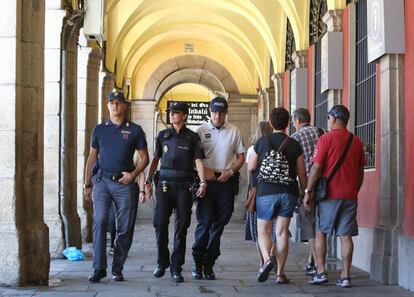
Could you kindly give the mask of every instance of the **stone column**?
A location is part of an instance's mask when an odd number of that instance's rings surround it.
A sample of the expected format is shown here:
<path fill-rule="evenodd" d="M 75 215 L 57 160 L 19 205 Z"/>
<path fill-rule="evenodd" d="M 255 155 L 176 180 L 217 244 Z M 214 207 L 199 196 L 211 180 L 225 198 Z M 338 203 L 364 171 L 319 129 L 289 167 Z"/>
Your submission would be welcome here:
<path fill-rule="evenodd" d="M 62 217 L 64 225 L 65 247 L 70 247 L 75 246 L 80 249 L 81 247 L 80 219 L 77 212 L 77 116 L 77 65 L 78 61 L 77 57 L 78 53 L 77 47 L 80 27 L 79 18 L 69 21 L 65 18 L 62 33 L 62 49 L 61 58 L 62 62 L 61 79 L 61 107 L 60 114 L 61 136 L 60 142 L 61 146 L 60 151 L 60 191 L 59 195 L 60 203 L 60 213 Z"/>
<path fill-rule="evenodd" d="M 93 217 L 92 204 L 87 202 L 84 198 L 83 192 L 84 176 L 84 172 L 87 158 L 89 154 L 90 144 L 90 139 L 92 130 L 98 122 L 99 69 L 101 60 L 100 50 L 95 49 L 93 50 L 87 46 L 86 40 L 81 32 L 79 37 L 81 46 L 78 52 L 78 124 L 77 169 L 77 208 L 81 223 L 81 234 L 83 242 L 92 242 L 92 229 Z"/>
<path fill-rule="evenodd" d="M 275 95 L 274 93 L 275 101 L 275 107 L 283 107 L 283 101 L 284 81 L 284 73 L 279 73 L 271 75 L 271 78 L 274 83 L 274 89 Z"/>
<path fill-rule="evenodd" d="M 343 91 L 343 50 L 342 52 L 343 44 L 343 40 L 342 33 L 343 29 L 342 20 L 343 10 L 339 9 L 335 10 L 330 10 L 324 15 L 323 20 L 327 26 L 327 32 L 323 38 L 322 43 L 322 85 L 328 78 L 324 75 L 330 76 L 330 81 L 337 81 L 333 83 L 329 83 L 327 92 L 328 92 L 328 110 L 337 104 L 341 104 Z M 328 47 L 333 46 L 336 48 L 328 53 Z M 331 65 L 324 65 L 324 63 L 329 64 Z M 333 77 L 337 78 L 332 80 Z"/>
<path fill-rule="evenodd" d="M 292 58 L 295 64 L 295 69 L 291 73 L 291 107 L 290 105 L 291 110 L 298 108 L 307 108 L 308 102 L 307 100 L 308 96 L 308 66 L 307 62 L 308 56 L 308 50 L 301 50 L 293 53 Z"/>
<path fill-rule="evenodd" d="M 101 108 L 100 112 L 101 116 L 100 122 L 102 122 L 109 118 L 109 113 L 107 107 L 107 97 L 109 93 L 113 90 L 115 86 L 115 82 L 114 75 L 110 73 L 106 73 L 105 77 L 103 79 L 102 89 L 101 94 L 102 95 L 101 100 Z"/>
<path fill-rule="evenodd" d="M 380 60 L 380 67 L 381 71 L 380 78 L 380 107 L 381 113 L 380 120 L 380 149 L 381 153 L 380 166 L 380 220 L 374 231 L 374 240 L 373 253 L 371 257 L 371 277 L 376 281 L 390 285 L 394 285 L 398 284 L 398 241 L 401 230 L 403 216 L 404 196 L 404 122 L 403 55 L 391 54 L 383 56 Z"/>
<path fill-rule="evenodd" d="M 265 89 L 266 94 L 268 103 L 268 113 L 267 120 L 269 120 L 271 110 L 276 107 L 275 94 L 275 89 L 272 87 Z"/>
<path fill-rule="evenodd" d="M 268 118 L 267 109 L 267 99 L 265 95 L 264 91 L 260 90 L 257 95 L 257 101 L 259 105 L 258 112 L 258 121 L 266 120 Z"/>
<path fill-rule="evenodd" d="M 246 152 L 250 144 L 249 142 L 251 135 L 254 134 L 258 121 L 257 117 L 253 115 L 257 115 L 257 108 L 256 104 L 249 104 L 229 101 L 229 105 L 228 122 L 233 124 L 237 126 L 240 130 L 242 135 L 245 146 Z M 247 191 L 247 170 L 245 164 L 240 170 L 241 177 L 240 180 L 240 186 L 239 193 L 235 199 L 234 209 L 234 213 L 231 220 L 239 220 L 245 218 L 245 212 L 244 203 Z"/>
<path fill-rule="evenodd" d="M 141 126 L 144 131 L 146 135 L 146 139 L 148 144 L 148 149 L 150 160 L 152 160 L 154 150 L 155 140 L 157 135 L 156 126 L 155 108 L 156 100 L 133 100 L 131 103 L 131 121 Z M 153 208 L 154 206 L 152 202 L 147 201 L 144 205 L 140 205 L 139 215 L 139 219 L 153 219 Z"/>
<path fill-rule="evenodd" d="M 103 108 L 102 107 L 103 103 L 107 104 L 105 103 L 107 102 L 103 102 L 104 94 L 104 88 L 103 88 L 105 76 L 106 76 L 106 72 L 101 68 L 103 68 L 103 64 L 104 62 L 102 58 L 101 60 L 100 69 L 98 77 L 98 118 L 98 122 L 101 123 L 103 118 L 102 111 Z"/>
<path fill-rule="evenodd" d="M 1 204 L 0 213 L 0 261 L 0 285 L 13 286 L 31 284 L 43 284 L 47 285 L 50 262 L 48 232 L 48 228 L 43 219 L 43 172 L 44 78 L 44 50 L 45 4 L 43 0 L 26 2 L 11 0 L 7 2 L 7 18 L 4 13 L 0 19 L 0 44 L 2 51 L 0 58 L 0 64 L 4 70 L 0 75 L 0 90 L 1 96 L 5 103 L 0 110 L 1 121 L 0 126 L 0 183 L 1 191 L 0 200 Z"/>
<path fill-rule="evenodd" d="M 44 219 L 49 228 L 49 239 L 50 243 L 49 248 L 50 254 L 52 258 L 61 257 L 64 245 L 63 223 L 59 209 L 59 151 L 60 127 L 59 123 L 60 85 L 60 54 L 62 22 L 66 12 L 60 9 L 61 5 L 60 1 L 47 1 L 46 7 L 45 44 L 45 58 L 44 62 L 45 72 L 45 94 L 44 99 L 45 103 L 44 126 Z"/>

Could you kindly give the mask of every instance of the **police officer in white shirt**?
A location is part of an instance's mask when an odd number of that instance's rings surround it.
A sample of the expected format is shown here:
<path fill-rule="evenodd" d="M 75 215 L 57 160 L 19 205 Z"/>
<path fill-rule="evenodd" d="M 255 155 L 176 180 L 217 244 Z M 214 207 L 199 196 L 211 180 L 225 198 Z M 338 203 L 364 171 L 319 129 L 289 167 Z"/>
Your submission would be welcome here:
<path fill-rule="evenodd" d="M 234 197 L 238 190 L 239 176 L 239 171 L 245 161 L 243 141 L 239 129 L 235 126 L 226 122 L 228 110 L 228 104 L 225 98 L 221 97 L 216 97 L 210 102 L 211 121 L 200 126 L 197 130 L 201 140 L 201 147 L 204 151 L 206 158 L 203 160 L 205 168 L 205 174 L 208 185 L 208 189 L 205 198 L 198 201 L 196 214 L 198 223 L 195 234 L 195 242 L 192 247 L 194 263 L 192 270 L 193 279 L 202 279 L 204 274 L 204 279 L 209 280 L 215 280 L 215 275 L 213 269 L 216 260 L 220 254 L 220 239 L 223 232 L 224 228 L 228 223 L 234 210 Z"/>

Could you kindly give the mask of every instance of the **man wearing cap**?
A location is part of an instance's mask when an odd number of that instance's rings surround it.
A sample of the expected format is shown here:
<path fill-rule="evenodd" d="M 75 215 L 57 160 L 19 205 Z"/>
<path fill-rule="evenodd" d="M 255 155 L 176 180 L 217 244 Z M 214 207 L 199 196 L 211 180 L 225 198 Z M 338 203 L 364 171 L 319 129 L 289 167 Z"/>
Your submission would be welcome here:
<path fill-rule="evenodd" d="M 210 106 L 211 117 L 210 121 L 200 126 L 197 131 L 201 140 L 201 146 L 206 156 L 204 163 L 206 174 L 208 189 L 205 199 L 198 201 L 196 214 L 198 223 L 196 228 L 195 237 L 195 242 L 192 247 L 194 262 L 192 272 L 194 279 L 202 279 L 204 274 L 204 279 L 211 280 L 215 279 L 213 267 L 220 254 L 220 239 L 223 232 L 224 228 L 228 223 L 234 210 L 234 197 L 238 189 L 238 171 L 243 166 L 245 158 L 244 153 L 245 150 L 239 129 L 235 126 L 226 122 L 228 110 L 228 105 L 226 99 L 222 97 L 216 97 L 211 101 Z"/>
<path fill-rule="evenodd" d="M 314 186 L 320 176 L 328 177 L 332 172 L 335 165 L 344 153 L 345 149 L 349 147 L 343 162 L 331 180 L 328 185 L 327 199 L 317 202 L 317 215 L 315 244 L 317 272 L 308 283 L 315 284 L 322 284 L 329 281 L 325 270 L 326 248 L 326 234 L 340 236 L 343 268 L 336 285 L 343 288 L 351 286 L 350 268 L 352 263 L 353 245 L 352 236 L 358 235 L 358 227 L 356 219 L 357 209 L 357 196 L 363 182 L 365 160 L 362 142 L 358 137 L 352 135 L 346 128 L 349 118 L 349 111 L 344 105 L 336 105 L 328 112 L 328 125 L 330 132 L 322 136 L 319 140 L 313 156 L 313 165 L 311 169 L 305 194 L 304 205 L 308 210 L 312 201 L 311 193 Z"/>
<path fill-rule="evenodd" d="M 158 254 L 158 265 L 153 274 L 158 278 L 164 276 L 166 268 L 170 267 L 171 280 L 178 283 L 184 281 L 182 274 L 182 266 L 185 261 L 186 237 L 191 218 L 192 196 L 190 188 L 194 180 L 194 162 L 200 179 L 200 184 L 196 194 L 202 200 L 207 188 L 202 161 L 204 154 L 200 147 L 198 134 L 187 128 L 185 124 L 189 109 L 188 104 L 184 102 L 173 102 L 167 110 L 172 126 L 160 132 L 157 138 L 154 156 L 151 162 L 145 187 L 148 192 L 152 194 L 152 178 L 160 160 L 161 162 L 159 177 L 156 187 L 156 205 L 154 215 L 154 224 L 157 242 Z M 168 247 L 168 225 L 173 210 L 175 210 L 174 247 L 171 259 Z"/>
<path fill-rule="evenodd" d="M 106 236 L 108 221 L 108 213 L 113 203 L 115 207 L 116 215 L 116 235 L 112 268 L 112 276 L 115 281 L 124 281 L 122 270 L 131 244 L 131 232 L 134 222 L 138 193 L 138 186 L 135 180 L 148 164 L 149 160 L 145 135 L 141 127 L 126 119 L 125 112 L 127 105 L 123 93 L 119 91 L 114 91 L 109 94 L 107 101 L 110 118 L 103 123 L 96 126 L 92 132 L 90 152 L 87 160 L 85 172 L 85 198 L 89 201 L 93 200 L 94 207 L 93 238 L 94 246 L 93 265 L 94 271 L 89 277 L 89 282 L 99 282 L 106 274 L 107 263 L 106 252 Z M 135 168 L 133 158 L 136 151 L 140 157 Z M 92 170 L 92 166 L 97 162 L 97 169 Z"/>

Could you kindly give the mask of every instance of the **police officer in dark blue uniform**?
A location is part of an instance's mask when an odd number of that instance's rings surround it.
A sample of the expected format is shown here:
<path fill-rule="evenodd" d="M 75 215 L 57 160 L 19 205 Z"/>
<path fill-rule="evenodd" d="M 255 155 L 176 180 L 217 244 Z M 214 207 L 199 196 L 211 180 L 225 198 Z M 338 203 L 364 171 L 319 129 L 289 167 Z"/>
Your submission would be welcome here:
<path fill-rule="evenodd" d="M 146 183 L 146 191 L 152 192 L 151 180 L 160 160 L 161 164 L 156 190 L 156 204 L 154 216 L 154 224 L 156 235 L 158 251 L 158 266 L 154 272 L 154 276 L 158 278 L 162 277 L 165 273 L 165 269 L 171 265 L 170 269 L 172 281 L 177 282 L 183 282 L 184 279 L 181 273 L 185 258 L 186 240 L 187 230 L 190 224 L 192 201 L 192 196 L 190 187 L 194 179 L 194 161 L 201 181 L 198 189 L 196 195 L 202 199 L 206 192 L 207 184 L 205 181 L 202 161 L 204 154 L 199 145 L 199 136 L 185 126 L 189 108 L 186 102 L 173 102 L 168 110 L 172 127 L 171 127 L 160 132 L 157 138 L 155 153 L 148 172 L 148 179 Z M 168 230 L 169 220 L 173 210 L 175 211 L 174 250 L 171 256 L 171 263 L 168 245 Z"/>
<path fill-rule="evenodd" d="M 135 221 L 138 192 L 138 186 L 135 180 L 148 164 L 149 160 L 145 135 L 141 127 L 125 119 L 125 112 L 127 105 L 122 92 L 114 91 L 109 94 L 107 104 L 110 116 L 108 120 L 94 128 L 91 139 L 91 147 L 85 170 L 85 196 L 87 200 L 93 199 L 94 209 L 93 237 L 94 247 L 93 265 L 94 271 L 89 277 L 90 282 L 99 282 L 106 274 L 107 263 L 106 252 L 106 236 L 109 210 L 114 203 L 116 214 L 116 235 L 112 268 L 112 274 L 115 281 L 124 281 L 122 271 L 132 240 L 131 230 Z M 133 160 L 135 151 L 139 153 L 139 160 L 135 168 Z M 92 166 L 97 160 L 98 168 L 92 174 Z"/>

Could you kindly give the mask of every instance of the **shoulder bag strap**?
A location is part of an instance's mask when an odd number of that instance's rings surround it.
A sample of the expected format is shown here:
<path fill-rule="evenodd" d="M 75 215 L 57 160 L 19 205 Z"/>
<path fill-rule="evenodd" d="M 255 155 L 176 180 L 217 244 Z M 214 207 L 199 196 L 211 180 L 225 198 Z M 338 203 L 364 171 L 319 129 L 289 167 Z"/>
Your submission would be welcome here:
<path fill-rule="evenodd" d="M 280 146 L 278 150 L 278 152 L 281 152 L 285 149 L 289 142 L 290 137 L 288 136 L 287 136 Z"/>
<path fill-rule="evenodd" d="M 349 138 L 349 139 L 344 151 L 341 157 L 337 162 L 332 172 L 328 178 L 328 183 L 329 183 L 337 172 L 339 168 L 342 164 L 345 158 L 352 143 L 353 138 L 353 134 L 351 132 Z"/>

